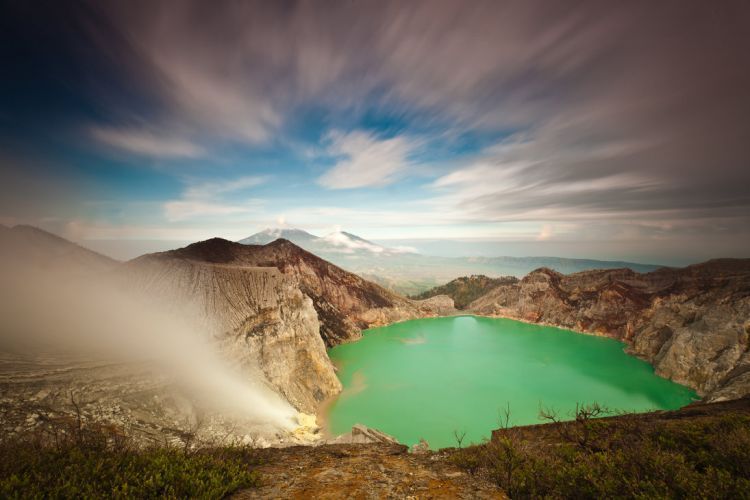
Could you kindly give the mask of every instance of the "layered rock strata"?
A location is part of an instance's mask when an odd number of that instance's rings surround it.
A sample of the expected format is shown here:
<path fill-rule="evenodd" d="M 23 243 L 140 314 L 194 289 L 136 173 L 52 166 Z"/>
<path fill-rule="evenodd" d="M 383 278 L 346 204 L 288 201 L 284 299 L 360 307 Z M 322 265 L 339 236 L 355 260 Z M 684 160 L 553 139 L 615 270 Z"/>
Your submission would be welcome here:
<path fill-rule="evenodd" d="M 642 274 L 627 269 L 587 271 L 566 275 L 544 268 L 532 272 L 517 283 L 500 285 L 470 304 L 466 309 L 480 315 L 506 317 L 567 328 L 582 332 L 607 336 L 626 342 L 630 352 L 652 363 L 657 374 L 693 388 L 709 400 L 731 399 L 750 394 L 750 355 L 748 338 L 750 334 L 750 259 L 720 259 L 680 269 L 664 269 Z"/>
<path fill-rule="evenodd" d="M 174 307 L 179 314 L 189 315 L 200 331 L 206 332 L 221 343 L 223 354 L 248 369 L 258 368 L 274 389 L 299 410 L 313 414 L 319 403 L 339 392 L 341 388 L 319 333 L 317 316 L 311 299 L 303 294 L 291 279 L 275 268 L 239 266 L 201 262 L 183 259 L 143 258 L 129 264 L 127 274 L 131 286 L 163 302 L 164 307 Z"/>

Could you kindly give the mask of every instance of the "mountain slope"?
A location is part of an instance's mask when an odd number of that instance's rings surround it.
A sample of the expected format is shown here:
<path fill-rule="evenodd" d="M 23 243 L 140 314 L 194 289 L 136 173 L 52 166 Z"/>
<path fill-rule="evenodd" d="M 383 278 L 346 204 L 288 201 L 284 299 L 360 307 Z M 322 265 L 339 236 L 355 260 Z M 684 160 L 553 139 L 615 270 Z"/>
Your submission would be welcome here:
<path fill-rule="evenodd" d="M 223 354 L 244 367 L 257 367 L 275 390 L 299 410 L 313 414 L 321 402 L 338 393 L 341 388 L 320 336 L 316 312 L 310 299 L 301 293 L 295 281 L 273 267 L 259 267 L 229 264 L 222 253 L 207 252 L 194 254 L 193 258 L 172 258 L 164 255 L 142 257 L 126 264 L 129 286 L 159 301 L 164 308 L 172 308 L 183 317 L 187 316 L 202 331 L 219 340 Z"/>
<path fill-rule="evenodd" d="M 439 300 L 416 302 L 400 296 L 322 259 L 284 239 L 278 239 L 266 245 L 246 245 L 215 238 L 176 250 L 143 256 L 132 262 L 181 260 L 186 261 L 211 263 L 243 268 L 254 267 L 274 267 L 293 280 L 304 294 L 311 298 L 320 322 L 320 334 L 327 346 L 331 346 L 357 338 L 360 334 L 361 329 L 405 319 L 428 316 L 438 314 L 434 304 L 447 305 Z"/>
<path fill-rule="evenodd" d="M 617 269 L 626 268 L 638 272 L 650 272 L 658 269 L 664 266 L 621 261 L 609 261 L 592 259 L 568 258 L 550 256 L 528 257 L 521 257 L 501 256 L 499 257 L 470 257 L 458 258 L 458 260 L 475 266 L 498 270 L 503 270 L 503 274 L 515 276 L 520 278 L 538 268 L 547 267 L 561 273 L 566 274 L 588 270 L 605 269 Z"/>
<path fill-rule="evenodd" d="M 482 275 L 474 275 L 466 277 L 460 277 L 445 284 L 431 289 L 413 297 L 415 299 L 426 299 L 440 295 L 446 295 L 452 298 L 457 309 L 463 309 L 470 303 L 476 299 L 484 295 L 494 288 L 503 284 L 513 284 L 519 281 L 517 278 L 511 276 L 498 278 L 492 278 Z"/>
<path fill-rule="evenodd" d="M 536 270 L 518 282 L 501 285 L 469 304 L 467 309 L 478 314 L 508 317 L 609 336 L 627 342 L 631 352 L 651 362 L 659 375 L 693 387 L 711 400 L 739 397 L 750 393 L 750 259 L 720 259 L 679 269 L 664 269 L 642 274 L 629 269 L 588 271 L 565 275 L 546 268 Z"/>
<path fill-rule="evenodd" d="M 333 255 L 334 257 L 340 254 L 353 255 L 360 257 L 370 257 L 374 255 L 393 255 L 407 253 L 403 249 L 389 248 L 375 243 L 348 232 L 342 231 L 336 231 L 321 237 L 316 236 L 299 229 L 273 229 L 269 228 L 237 242 L 243 244 L 258 244 L 262 245 L 270 243 L 278 239 L 285 239 L 306 250 L 326 259 Z"/>
<path fill-rule="evenodd" d="M 548 267 L 562 273 L 569 273 L 595 269 L 629 268 L 638 272 L 649 272 L 657 269 L 661 266 L 617 261 L 608 261 L 551 257 L 445 257 L 422 255 L 412 248 L 384 246 L 344 231 L 340 231 L 319 237 L 298 229 L 267 229 L 238 242 L 246 244 L 267 244 L 279 238 L 284 238 L 306 250 L 346 270 L 357 274 L 399 294 L 414 296 L 461 276 L 480 274 L 495 278 L 506 276 L 522 277 L 537 268 Z"/>
<path fill-rule="evenodd" d="M 145 298 L 157 309 L 180 316 L 201 332 L 218 340 L 223 353 L 245 371 L 260 370 L 262 377 L 246 375 L 259 383 L 264 380 L 296 408 L 309 413 L 314 412 L 322 401 L 338 393 L 341 387 L 326 353 L 326 342 L 330 345 L 358 337 L 361 328 L 402 319 L 437 314 L 435 305 L 453 308 L 450 299 L 415 302 L 396 295 L 351 273 L 346 272 L 284 240 L 265 246 L 248 246 L 217 239 L 200 242 L 178 250 L 143 256 L 123 264 L 104 257 L 56 236 L 34 228 L 22 227 L 12 229 L 1 227 L 0 232 L 0 252 L 4 255 L 3 268 L 11 271 L 22 263 L 30 263 L 40 277 L 49 276 L 48 270 L 64 270 L 66 274 L 97 282 L 101 280 Z M 41 310 L 52 305 L 39 303 Z"/>
<path fill-rule="evenodd" d="M 0 232 L 0 256 L 4 260 L 39 267 L 59 267 L 63 265 L 70 271 L 82 271 L 94 273 L 113 269 L 119 262 L 53 234 L 38 228 L 26 225 L 17 225 L 11 228 L 3 226 Z"/>
<path fill-rule="evenodd" d="M 320 238 L 303 230 L 297 229 L 284 229 L 278 228 L 276 229 L 268 228 L 260 232 L 238 241 L 238 243 L 244 244 L 263 245 L 280 238 L 289 240 L 302 247 L 306 243 L 319 240 Z"/>

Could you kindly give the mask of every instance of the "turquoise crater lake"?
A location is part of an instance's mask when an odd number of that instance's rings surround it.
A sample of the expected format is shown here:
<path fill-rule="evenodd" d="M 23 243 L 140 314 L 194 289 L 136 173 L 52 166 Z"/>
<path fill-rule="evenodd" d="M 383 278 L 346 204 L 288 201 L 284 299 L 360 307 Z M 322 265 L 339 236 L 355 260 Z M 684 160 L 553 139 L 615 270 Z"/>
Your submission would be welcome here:
<path fill-rule="evenodd" d="M 337 346 L 329 351 L 345 390 L 328 408 L 327 419 L 331 434 L 345 433 L 357 422 L 392 434 L 402 443 L 412 445 L 424 437 L 433 448 L 456 446 L 453 431 L 467 432 L 464 444 L 482 442 L 498 425 L 498 414 L 510 405 L 511 425 L 537 424 L 540 405 L 554 409 L 566 419 L 577 403 L 597 403 L 622 412 L 680 408 L 697 398 L 693 390 L 656 376 L 650 364 L 624 353 L 624 343 L 611 339 L 575 333 L 571 331 L 510 320 L 467 316 L 408 321 L 366 331 L 358 342 Z"/>

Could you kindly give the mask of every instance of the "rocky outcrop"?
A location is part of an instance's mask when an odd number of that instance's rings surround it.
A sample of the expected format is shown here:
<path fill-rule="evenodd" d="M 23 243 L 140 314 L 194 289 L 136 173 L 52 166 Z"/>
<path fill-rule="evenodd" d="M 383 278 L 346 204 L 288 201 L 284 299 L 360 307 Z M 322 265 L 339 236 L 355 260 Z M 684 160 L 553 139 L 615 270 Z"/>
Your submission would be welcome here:
<path fill-rule="evenodd" d="M 431 289 L 414 296 L 415 299 L 426 299 L 441 295 L 444 295 L 452 298 L 457 309 L 463 309 L 472 302 L 498 286 L 503 285 L 514 284 L 518 282 L 518 278 L 511 276 L 493 278 L 483 275 L 472 275 L 470 276 L 457 278 L 443 285 Z"/>
<path fill-rule="evenodd" d="M 440 316 L 445 316 L 458 313 L 455 307 L 453 298 L 447 295 L 437 295 L 427 299 L 411 301 L 415 306 L 423 312 L 425 316 L 436 314 Z"/>
<path fill-rule="evenodd" d="M 544 268 L 534 271 L 517 283 L 498 286 L 470 304 L 467 309 L 477 314 L 506 317 L 568 328 L 582 332 L 608 336 L 627 342 L 630 352 L 651 362 L 658 374 L 691 387 L 709 400 L 739 397 L 750 393 L 750 358 L 748 337 L 750 333 L 750 259 L 720 259 L 680 269 L 664 269 L 642 274 L 627 269 L 588 271 L 566 275 Z"/>
<path fill-rule="evenodd" d="M 310 298 L 304 295 L 292 280 L 273 267 L 254 267 L 163 257 L 157 258 L 141 258 L 127 264 L 125 269 L 129 285 L 163 302 L 165 307 L 176 307 L 181 315 L 188 314 L 201 329 L 220 341 L 224 353 L 231 359 L 248 368 L 258 368 L 274 389 L 299 410 L 313 414 L 319 403 L 339 392 L 341 388 L 319 333 L 317 315 Z"/>
<path fill-rule="evenodd" d="M 394 437 L 387 434 L 376 429 L 373 429 L 361 424 L 355 424 L 352 428 L 350 432 L 340 435 L 335 438 L 329 440 L 324 444 L 389 444 L 398 445 L 399 443 Z"/>
<path fill-rule="evenodd" d="M 439 315 L 446 305 L 444 301 L 427 302 L 423 301 L 411 301 L 330 263 L 283 239 L 276 240 L 266 245 L 247 245 L 235 243 L 215 237 L 177 250 L 144 256 L 132 262 L 147 260 L 155 261 L 178 260 L 209 263 L 237 267 L 275 267 L 294 282 L 305 295 L 311 298 L 320 323 L 320 334 L 328 347 L 359 338 L 362 329 L 408 319 Z"/>

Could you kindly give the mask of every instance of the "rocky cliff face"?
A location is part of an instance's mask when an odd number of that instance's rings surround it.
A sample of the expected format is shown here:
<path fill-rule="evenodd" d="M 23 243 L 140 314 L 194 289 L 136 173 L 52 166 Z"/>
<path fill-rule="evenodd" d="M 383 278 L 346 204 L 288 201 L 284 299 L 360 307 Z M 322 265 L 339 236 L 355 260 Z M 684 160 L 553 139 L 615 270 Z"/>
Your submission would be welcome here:
<path fill-rule="evenodd" d="M 206 262 L 161 256 L 140 258 L 126 265 L 126 271 L 130 285 L 163 302 L 166 307 L 174 307 L 182 314 L 190 314 L 193 322 L 221 342 L 224 353 L 232 360 L 246 367 L 259 369 L 274 389 L 299 410 L 314 414 L 320 402 L 338 393 L 341 388 L 319 333 L 317 316 L 311 300 L 301 292 L 294 282 L 275 268 L 246 266 Z"/>
<path fill-rule="evenodd" d="M 470 304 L 467 309 L 478 314 L 508 317 L 612 337 L 629 343 L 629 351 L 653 363 L 658 374 L 694 388 L 709 400 L 728 399 L 750 394 L 750 266 L 750 259 L 721 259 L 680 269 L 664 269 L 642 274 L 627 269 L 588 271 L 566 275 L 544 268 L 534 271 L 517 283 L 499 286 Z"/>
<path fill-rule="evenodd" d="M 161 261 L 174 259 L 239 267 L 275 267 L 294 282 L 305 295 L 311 298 L 320 323 L 320 335 L 328 347 L 359 338 L 362 329 L 403 320 L 438 315 L 445 312 L 448 306 L 445 298 L 431 301 L 412 301 L 391 292 L 378 285 L 340 268 L 306 251 L 286 240 L 280 239 L 266 245 L 244 245 L 217 238 L 193 244 L 178 250 L 141 257 L 134 262 L 146 259 Z"/>

